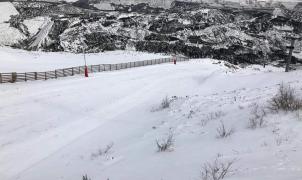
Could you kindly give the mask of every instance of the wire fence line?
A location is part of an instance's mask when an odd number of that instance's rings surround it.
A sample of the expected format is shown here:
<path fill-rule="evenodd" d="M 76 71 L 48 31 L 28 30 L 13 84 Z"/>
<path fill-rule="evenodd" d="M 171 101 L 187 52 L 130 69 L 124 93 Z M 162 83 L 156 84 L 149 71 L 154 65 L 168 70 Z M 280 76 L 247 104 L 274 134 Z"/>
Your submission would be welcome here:
<path fill-rule="evenodd" d="M 31 72 L 19 73 L 15 72 L 7 73 L 0 73 L 0 84 L 3 83 L 9 83 L 22 82 L 40 80 L 56 79 L 57 78 L 72 76 L 85 73 L 85 66 L 78 66 L 76 67 L 67 68 L 61 69 L 57 69 L 53 71 L 35 72 Z M 170 62 L 174 62 L 174 60 L 177 62 L 184 61 L 188 61 L 189 59 L 185 57 L 173 57 L 171 58 L 164 58 L 149 60 L 131 62 L 112 64 L 107 64 L 89 65 L 87 66 L 89 73 L 93 73 L 107 71 L 114 71 L 118 70 L 138 67 L 166 63 Z"/>

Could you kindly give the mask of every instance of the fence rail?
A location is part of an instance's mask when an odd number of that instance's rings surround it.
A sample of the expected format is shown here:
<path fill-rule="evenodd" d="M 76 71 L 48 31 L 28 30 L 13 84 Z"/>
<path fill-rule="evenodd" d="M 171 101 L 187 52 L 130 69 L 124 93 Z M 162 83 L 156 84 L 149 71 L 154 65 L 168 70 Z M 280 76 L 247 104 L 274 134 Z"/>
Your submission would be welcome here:
<path fill-rule="evenodd" d="M 84 74 L 85 70 L 85 66 L 79 66 L 75 67 L 61 69 L 57 69 L 53 71 L 37 72 L 32 72 L 18 73 L 14 72 L 8 73 L 0 73 L 0 84 L 3 83 L 9 83 L 22 82 L 39 80 L 43 80 L 54 79 L 62 77 L 72 76 L 80 74 Z M 114 64 L 107 64 L 89 65 L 87 66 L 89 73 L 93 73 L 107 71 L 114 71 L 124 69 L 146 66 L 165 63 L 172 62 L 175 60 L 178 62 L 183 61 L 187 61 L 190 59 L 183 57 L 177 57 L 173 58 L 165 58 L 149 60 L 122 63 Z"/>

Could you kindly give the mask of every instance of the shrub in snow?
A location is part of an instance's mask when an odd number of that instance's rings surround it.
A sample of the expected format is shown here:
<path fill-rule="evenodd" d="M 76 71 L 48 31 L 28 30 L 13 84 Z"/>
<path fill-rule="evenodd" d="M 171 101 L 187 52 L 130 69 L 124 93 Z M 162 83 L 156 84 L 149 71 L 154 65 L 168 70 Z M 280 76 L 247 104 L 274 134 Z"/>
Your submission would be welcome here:
<path fill-rule="evenodd" d="M 222 161 L 218 158 L 216 158 L 214 162 L 210 163 L 205 163 L 202 168 L 201 176 L 201 180 L 221 180 L 225 178 L 227 174 L 231 171 L 231 166 L 233 165 L 234 161 L 224 162 Z"/>
<path fill-rule="evenodd" d="M 99 156 L 107 156 L 110 152 L 113 146 L 113 143 L 108 144 L 104 149 L 99 149 L 96 153 L 92 153 L 91 157 L 94 158 L 95 158 Z"/>
<path fill-rule="evenodd" d="M 160 108 L 163 109 L 169 108 L 170 106 L 170 102 L 167 96 L 162 100 Z"/>
<path fill-rule="evenodd" d="M 84 175 L 82 178 L 82 180 L 92 180 L 86 176 L 88 175 Z"/>
<path fill-rule="evenodd" d="M 289 137 L 287 136 L 283 136 L 277 135 L 279 136 L 275 137 L 276 145 L 279 146 L 285 142 L 288 142 L 289 141 Z"/>
<path fill-rule="evenodd" d="M 280 111 L 278 110 L 289 111 L 294 111 L 300 109 L 302 106 L 302 100 L 299 98 L 297 96 L 294 89 L 289 86 L 286 86 L 282 83 L 279 88 L 279 90 L 277 94 L 271 99 L 269 108 L 274 111 Z"/>
<path fill-rule="evenodd" d="M 195 113 L 193 110 L 190 110 L 190 111 L 187 117 L 188 119 L 192 118 Z"/>
<path fill-rule="evenodd" d="M 260 127 L 260 128 L 264 126 L 265 122 L 264 118 L 266 115 L 266 110 L 265 112 L 264 108 L 260 108 L 258 104 L 255 104 L 251 112 L 251 116 L 253 116 L 249 118 L 249 121 L 248 128 L 254 129 L 258 127 Z"/>
<path fill-rule="evenodd" d="M 212 112 L 206 115 L 206 117 L 201 120 L 201 125 L 204 126 L 210 121 L 219 119 L 224 116 L 225 116 L 225 113 L 221 111 L 215 111 L 217 112 Z"/>
<path fill-rule="evenodd" d="M 157 150 L 159 152 L 169 151 L 173 150 L 171 149 L 174 143 L 174 135 L 171 133 L 170 133 L 167 138 L 160 140 L 162 141 L 156 140 Z"/>
<path fill-rule="evenodd" d="M 302 121 L 302 111 L 300 110 L 299 109 L 296 113 L 296 116 L 299 121 Z"/>
<path fill-rule="evenodd" d="M 217 134 L 218 132 L 217 138 L 225 138 L 229 136 L 234 133 L 234 129 L 233 128 L 229 129 L 226 129 L 225 125 L 224 125 L 223 121 L 219 121 L 221 122 L 219 127 L 217 129 Z"/>

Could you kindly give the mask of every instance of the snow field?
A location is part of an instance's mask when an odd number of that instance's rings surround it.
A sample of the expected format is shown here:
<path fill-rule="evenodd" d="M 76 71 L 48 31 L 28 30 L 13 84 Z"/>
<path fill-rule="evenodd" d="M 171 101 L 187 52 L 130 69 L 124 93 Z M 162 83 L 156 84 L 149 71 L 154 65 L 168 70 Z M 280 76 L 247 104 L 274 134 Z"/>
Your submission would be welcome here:
<path fill-rule="evenodd" d="M 235 160 L 232 170 L 225 180 L 245 180 L 264 179 L 268 180 L 301 179 L 301 135 L 300 130 L 302 125 L 296 112 L 288 113 L 267 113 L 265 127 L 252 130 L 247 128 L 252 109 L 256 104 L 265 107 L 272 96 L 276 93 L 281 82 L 288 83 L 301 95 L 301 70 L 283 74 L 283 69 L 269 67 L 264 69 L 260 66 L 251 66 L 244 69 L 230 70 L 221 63 L 207 59 L 178 63 L 177 65 L 167 64 L 95 74 L 89 78 L 73 77 L 56 80 L 0 85 L 0 92 L 0 148 L 0 179 L 15 180 L 81 179 L 85 173 L 93 180 L 100 179 L 118 180 L 123 179 L 139 180 L 144 179 L 177 179 L 200 179 L 202 165 L 206 162 L 212 162 L 219 153 L 224 161 Z M 172 131 L 174 135 L 175 143 L 171 152 L 157 152 L 155 140 L 165 138 Z M 227 128 L 234 128 L 234 133 L 228 138 L 217 138 L 217 130 L 222 120 Z M 168 96 L 171 101 L 170 108 L 157 110 L 164 96 Z M 113 143 L 111 150 L 104 156 L 91 156 L 111 143 Z"/>
<path fill-rule="evenodd" d="M 33 72 L 48 71 L 56 69 L 73 67 L 78 66 L 84 66 L 84 58 L 83 54 L 75 54 L 63 52 L 48 52 L 50 53 L 42 52 L 32 52 L 7 48 L 0 48 L 0 72 Z M 113 64 L 117 63 L 130 62 L 163 58 L 172 57 L 167 55 L 140 52 L 130 51 L 109 51 L 109 52 L 90 54 L 86 54 L 87 65 L 106 64 Z"/>

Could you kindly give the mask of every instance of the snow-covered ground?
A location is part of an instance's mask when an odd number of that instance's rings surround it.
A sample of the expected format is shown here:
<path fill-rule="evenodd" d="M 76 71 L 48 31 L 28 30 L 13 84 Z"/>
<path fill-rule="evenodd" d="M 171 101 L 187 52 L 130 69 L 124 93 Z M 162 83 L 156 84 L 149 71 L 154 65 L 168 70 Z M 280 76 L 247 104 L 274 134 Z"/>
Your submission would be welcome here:
<path fill-rule="evenodd" d="M 223 161 L 235 160 L 232 171 L 225 179 L 230 180 L 299 180 L 302 176 L 302 148 L 301 117 L 295 113 L 268 114 L 265 118 L 265 127 L 252 130 L 247 128 L 249 119 L 256 103 L 260 106 L 266 106 L 269 99 L 277 92 L 279 82 L 289 83 L 301 93 L 301 71 L 286 73 L 279 69 L 268 66 L 265 70 L 258 66 L 252 66 L 244 69 L 232 70 L 212 60 L 202 59 L 178 63 L 177 65 L 165 64 L 111 72 L 97 73 L 88 78 L 77 76 L 55 80 L 0 85 L 0 180 L 52 180 L 57 179 L 80 180 L 85 173 L 93 180 L 109 179 L 114 180 L 166 180 L 201 179 L 201 170 L 204 163 L 213 161 L 218 154 Z M 155 141 L 166 137 L 173 132 L 175 141 L 172 152 L 158 152 Z M 229 137 L 220 140 L 215 136 L 222 120 L 228 128 L 234 128 L 234 133 Z M 162 110 L 158 109 L 162 100 L 167 95 L 171 101 L 171 107 Z M 105 148 L 110 144 L 114 144 L 106 155 L 97 155 L 98 151 Z"/>
<path fill-rule="evenodd" d="M 26 72 L 45 71 L 63 68 L 66 68 L 84 65 L 84 58 L 83 54 L 77 54 L 62 52 L 32 52 L 21 50 L 13 49 L 2 47 L 0 50 L 0 72 Z M 108 52 L 92 54 L 86 54 L 87 65 L 104 64 L 112 64 L 117 63 L 138 61 L 147 60 L 170 57 L 171 56 L 160 54 L 147 53 L 132 51 L 110 51 Z"/>

